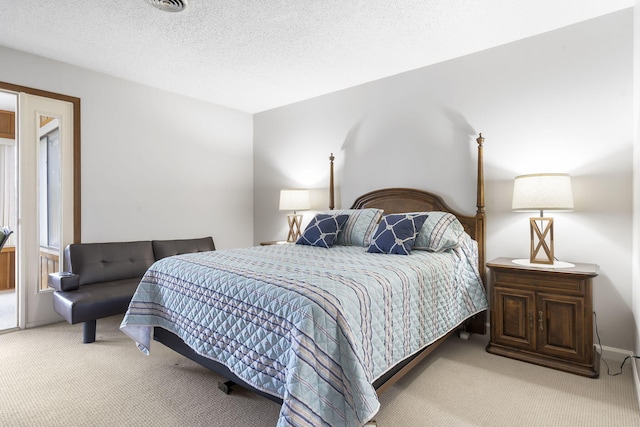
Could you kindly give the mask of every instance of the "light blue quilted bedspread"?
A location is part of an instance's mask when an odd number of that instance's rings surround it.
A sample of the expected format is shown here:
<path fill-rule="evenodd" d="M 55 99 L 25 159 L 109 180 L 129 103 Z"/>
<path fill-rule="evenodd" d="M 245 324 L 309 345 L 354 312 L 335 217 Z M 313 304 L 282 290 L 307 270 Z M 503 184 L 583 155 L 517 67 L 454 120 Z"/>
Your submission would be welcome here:
<path fill-rule="evenodd" d="M 225 364 L 239 377 L 258 389 L 283 399 L 278 426 L 360 426 L 373 417 L 380 407 L 372 383 L 394 365 L 441 337 L 469 317 L 487 308 L 488 304 L 478 275 L 475 243 L 466 235 L 460 248 L 441 253 L 414 251 L 408 256 L 367 253 L 363 247 L 335 246 L 329 249 L 298 245 L 279 245 L 208 252 L 165 258 L 155 263 L 144 276 L 120 327 L 148 355 L 153 327 L 160 326 L 176 334 L 198 353 Z"/>

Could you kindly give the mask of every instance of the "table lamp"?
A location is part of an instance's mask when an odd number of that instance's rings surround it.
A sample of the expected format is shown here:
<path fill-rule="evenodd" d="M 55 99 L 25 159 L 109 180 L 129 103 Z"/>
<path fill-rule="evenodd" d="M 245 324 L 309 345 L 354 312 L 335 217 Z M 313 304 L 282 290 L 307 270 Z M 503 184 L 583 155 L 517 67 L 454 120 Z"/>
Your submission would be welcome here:
<path fill-rule="evenodd" d="M 533 264 L 554 264 L 554 251 L 553 218 L 543 216 L 545 210 L 568 211 L 574 209 L 570 176 L 566 174 L 556 173 L 545 173 L 516 176 L 514 183 L 512 206 L 513 211 L 540 211 L 540 217 L 530 217 L 530 225 L 531 241 L 529 262 Z"/>

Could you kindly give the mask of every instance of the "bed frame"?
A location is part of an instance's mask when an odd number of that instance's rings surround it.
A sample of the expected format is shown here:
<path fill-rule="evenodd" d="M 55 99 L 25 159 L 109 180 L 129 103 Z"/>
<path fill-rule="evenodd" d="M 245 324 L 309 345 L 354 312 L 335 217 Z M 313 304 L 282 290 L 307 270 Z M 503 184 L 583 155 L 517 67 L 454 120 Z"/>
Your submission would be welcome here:
<path fill-rule="evenodd" d="M 478 243 L 479 255 L 479 270 L 483 283 L 486 289 L 485 266 L 485 227 L 483 153 L 484 138 L 481 133 L 476 140 L 478 145 L 477 168 L 477 210 L 475 216 L 465 215 L 450 208 L 440 196 L 425 191 L 406 188 L 391 188 L 372 191 L 359 197 L 351 207 L 357 209 L 374 207 L 384 209 L 385 214 L 418 211 L 443 211 L 452 213 L 459 219 L 467 233 Z M 280 398 L 258 390 L 247 384 L 222 364 L 197 354 L 176 335 L 156 326 L 153 338 L 179 353 L 228 379 L 228 381 L 218 383 L 218 387 L 226 393 L 230 393 L 232 386 L 239 385 L 282 405 Z M 459 329 L 455 329 L 395 367 L 373 383 L 379 395 L 389 388 L 450 336 Z M 469 333 L 486 334 L 486 310 L 465 321 L 462 329 Z M 330 185 L 329 208 L 334 209 L 334 176 L 333 169 L 334 157 L 332 153 L 330 157 Z"/>

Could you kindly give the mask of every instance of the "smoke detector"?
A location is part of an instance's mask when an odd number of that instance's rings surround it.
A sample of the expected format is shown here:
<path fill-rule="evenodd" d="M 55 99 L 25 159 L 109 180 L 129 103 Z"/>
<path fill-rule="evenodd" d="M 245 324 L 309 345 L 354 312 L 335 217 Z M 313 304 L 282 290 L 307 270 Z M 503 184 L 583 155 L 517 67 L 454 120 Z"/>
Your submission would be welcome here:
<path fill-rule="evenodd" d="M 154 7 L 162 11 L 169 12 L 180 12 L 185 10 L 188 4 L 188 0 L 144 0 L 149 4 Z"/>

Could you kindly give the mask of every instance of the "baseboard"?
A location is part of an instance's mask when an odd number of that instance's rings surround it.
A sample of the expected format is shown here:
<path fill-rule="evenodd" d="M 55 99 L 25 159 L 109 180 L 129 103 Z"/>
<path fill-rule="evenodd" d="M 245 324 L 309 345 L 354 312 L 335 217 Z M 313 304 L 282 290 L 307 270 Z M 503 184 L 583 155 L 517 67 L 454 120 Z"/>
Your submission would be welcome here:
<path fill-rule="evenodd" d="M 626 357 L 633 355 L 631 351 L 621 349 L 613 347 L 605 346 L 601 346 L 599 345 L 596 347 L 599 352 L 601 349 L 601 356 L 608 361 L 622 362 Z"/>
<path fill-rule="evenodd" d="M 612 347 L 604 346 L 597 346 L 599 351 L 601 347 L 602 352 L 601 356 L 609 361 L 613 361 L 621 364 L 626 357 L 635 355 L 630 351 Z M 640 379 L 638 365 L 638 360 L 631 357 L 630 361 L 632 368 L 632 379 L 634 383 L 634 388 L 639 410 L 640 410 Z M 618 365 L 614 369 L 615 373 L 620 366 Z"/>
<path fill-rule="evenodd" d="M 639 411 L 640 411 L 640 379 L 638 367 L 638 362 L 640 362 L 636 359 L 632 359 L 632 366 L 634 385 L 635 385 L 636 397 L 637 398 Z"/>

